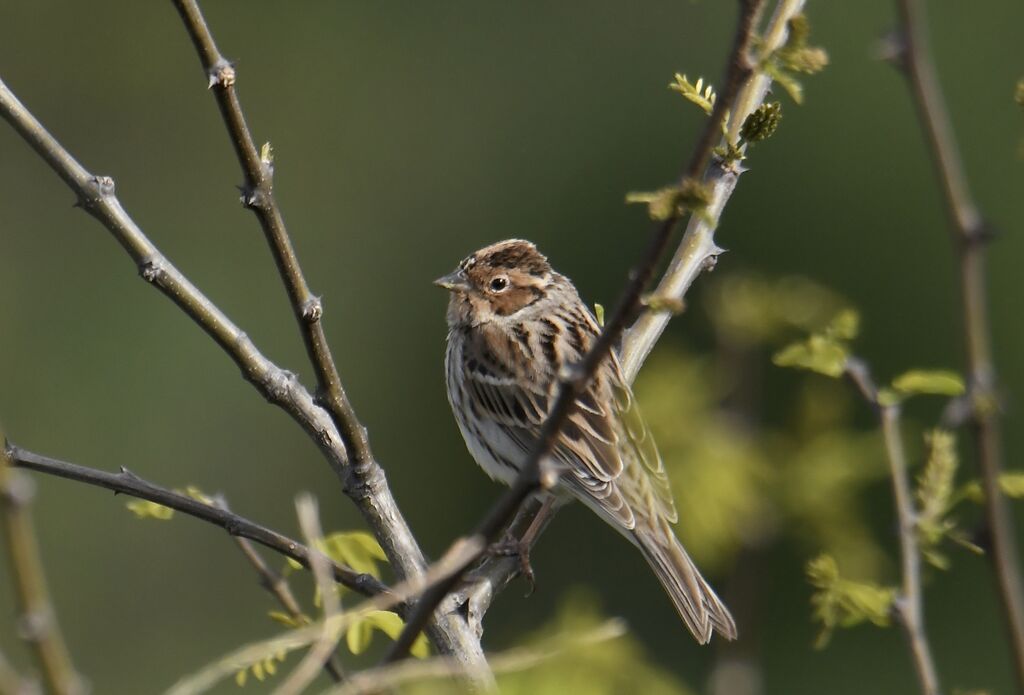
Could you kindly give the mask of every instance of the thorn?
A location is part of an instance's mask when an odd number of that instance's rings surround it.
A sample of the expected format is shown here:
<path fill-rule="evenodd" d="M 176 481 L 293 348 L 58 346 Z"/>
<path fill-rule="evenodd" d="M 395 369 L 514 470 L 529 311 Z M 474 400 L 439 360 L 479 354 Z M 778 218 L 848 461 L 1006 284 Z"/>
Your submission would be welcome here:
<path fill-rule="evenodd" d="M 906 69 L 907 45 L 905 34 L 900 29 L 892 29 L 877 40 L 871 53 L 873 58 L 889 64 L 901 71 Z"/>

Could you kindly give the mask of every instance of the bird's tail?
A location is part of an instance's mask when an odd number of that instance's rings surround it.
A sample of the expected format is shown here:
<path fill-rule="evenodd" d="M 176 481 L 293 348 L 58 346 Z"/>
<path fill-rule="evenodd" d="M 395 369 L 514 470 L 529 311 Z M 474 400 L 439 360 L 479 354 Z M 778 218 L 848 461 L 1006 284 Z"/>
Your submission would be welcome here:
<path fill-rule="evenodd" d="M 737 637 L 736 625 L 728 610 L 705 580 L 678 540 L 666 524 L 661 529 L 637 527 L 633 534 L 634 539 L 654 572 L 671 599 L 679 615 L 699 643 L 707 644 L 714 630 L 731 641 Z"/>

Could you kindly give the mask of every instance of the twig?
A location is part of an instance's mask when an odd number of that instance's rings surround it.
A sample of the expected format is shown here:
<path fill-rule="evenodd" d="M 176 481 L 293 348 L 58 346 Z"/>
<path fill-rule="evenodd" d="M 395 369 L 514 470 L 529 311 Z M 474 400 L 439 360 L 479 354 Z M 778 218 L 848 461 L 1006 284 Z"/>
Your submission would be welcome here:
<path fill-rule="evenodd" d="M 719 219 L 737 183 L 741 168 L 724 166 L 721 161 L 712 160 L 704 180 L 710 188 L 711 198 L 704 215 L 691 216 L 682 240 L 667 270 L 654 291 L 655 295 L 682 300 L 694 280 L 701 272 L 711 269 L 721 249 L 715 244 L 714 233 Z M 627 381 L 632 382 L 672 317 L 672 312 L 646 310 L 623 335 L 619 352 L 620 362 Z M 513 557 L 495 556 L 487 558 L 473 574 L 474 583 L 459 595 L 476 602 L 470 606 L 470 623 L 477 627 L 494 596 L 504 588 L 518 572 L 520 565 Z M 772 81 L 770 76 L 757 72 L 740 91 L 726 125 L 730 139 L 734 142 L 745 118 L 765 101 Z M 802 10 L 806 0 L 781 0 L 768 22 L 761 43 L 761 60 L 785 44 L 788 34 L 788 21 Z M 524 506 L 524 530 L 533 517 Z"/>
<path fill-rule="evenodd" d="M 195 47 L 220 111 L 245 179 L 242 201 L 256 216 L 264 233 L 286 291 L 317 381 L 316 403 L 325 407 L 340 436 L 350 461 L 342 479 L 344 491 L 356 504 L 367 519 L 399 578 L 416 576 L 424 571 L 426 559 L 391 495 L 383 470 L 373 456 L 366 431 L 348 400 L 322 325 L 323 307 L 321 300 L 310 292 L 273 189 L 274 168 L 271 154 L 261 156 L 247 124 L 236 90 L 237 71 L 222 55 L 196 0 L 173 0 Z M 483 662 L 481 647 L 457 616 L 447 616 L 436 626 L 438 645 L 444 653 L 452 651 L 467 662 Z"/>
<path fill-rule="evenodd" d="M 466 557 L 479 551 L 479 547 L 469 540 L 454 545 L 440 560 L 428 567 L 422 576 L 408 579 L 392 586 L 390 591 L 366 599 L 361 603 L 327 620 L 318 621 L 310 626 L 291 630 L 281 635 L 237 648 L 196 672 L 181 679 L 167 691 L 167 695 L 196 695 L 207 691 L 222 679 L 267 657 L 307 646 L 315 642 L 325 629 L 341 632 L 370 612 L 380 610 L 394 610 L 400 603 L 416 596 L 440 577 L 448 576 L 453 570 L 461 565 Z M 462 672 L 474 678 L 473 682 L 482 684 L 485 691 L 494 687 L 493 679 L 485 663 L 480 665 L 465 664 L 460 661 Z"/>
<path fill-rule="evenodd" d="M 309 567 L 310 550 L 301 543 L 222 508 L 204 503 L 192 497 L 166 489 L 142 479 L 124 468 L 118 474 L 93 469 L 33 453 L 7 442 L 4 452 L 14 466 L 91 485 L 159 504 L 220 527 L 233 536 L 247 538 Z M 371 575 L 359 573 L 335 563 L 332 569 L 336 581 L 366 596 L 387 593 L 388 588 Z"/>
<path fill-rule="evenodd" d="M 329 628 L 332 618 L 340 613 L 342 607 L 330 573 L 330 559 L 320 552 L 314 550 L 310 555 L 311 568 L 315 578 L 323 608 L 323 628 L 320 636 L 301 661 L 293 670 L 285 681 L 274 691 L 274 695 L 298 695 L 303 692 L 334 653 L 341 631 Z M 315 548 L 317 540 L 323 537 L 316 502 L 309 494 L 302 494 L 295 500 L 300 526 L 308 547 Z"/>
<path fill-rule="evenodd" d="M 253 543 L 249 539 L 235 535 L 234 540 L 243 554 L 256 571 L 260 578 L 260 585 L 268 591 L 274 597 L 289 616 L 298 623 L 307 618 L 292 591 L 289 583 L 286 578 L 267 564 Z M 324 662 L 324 669 L 335 682 L 339 682 L 343 679 L 344 670 L 336 656 L 332 654 L 330 658 Z M 215 505 L 219 508 L 230 511 L 226 501 L 222 496 L 216 496 Z"/>
<path fill-rule="evenodd" d="M 77 195 L 79 205 L 107 228 L 135 262 L 143 279 L 155 286 L 208 334 L 234 361 L 246 379 L 270 402 L 280 407 L 293 417 L 314 441 L 347 489 L 360 490 L 373 496 L 360 498 L 359 509 L 393 565 L 400 572 L 411 572 L 422 559 L 422 555 L 387 486 L 379 467 L 371 469 L 377 473 L 360 485 L 351 482 L 354 473 L 342 438 L 328 413 L 314 403 L 313 398 L 291 373 L 279 367 L 264 356 L 247 336 L 215 305 L 204 295 L 157 249 L 123 208 L 114 191 L 114 181 L 110 177 L 93 175 L 78 163 L 20 102 L 4 83 L 0 80 L 0 114 Z M 440 651 L 474 663 L 482 657 L 482 651 L 463 620 L 458 615 L 446 615 L 427 631 Z"/>
<path fill-rule="evenodd" d="M 927 139 L 941 187 L 959 255 L 963 318 L 976 449 L 985 497 L 985 510 L 990 539 L 989 552 L 1009 634 L 1019 691 L 1024 691 L 1024 597 L 1015 530 L 1009 508 L 998 482 L 1003 467 L 1002 440 L 995 368 L 992 356 L 991 331 L 987 307 L 986 274 L 986 247 L 990 234 L 971 196 L 931 55 L 923 4 L 920 0 L 898 0 L 902 46 L 902 62 Z"/>
<path fill-rule="evenodd" d="M 675 214 L 658 224 L 642 258 L 632 271 L 616 306 L 598 338 L 582 360 L 561 383 L 557 396 L 531 450 L 510 490 L 501 497 L 474 531 L 473 538 L 489 543 L 495 539 L 527 498 L 540 489 L 551 487 L 555 480 L 541 465 L 552 448 L 576 401 L 620 337 L 628 320 L 638 308 L 640 299 L 671 239 L 671 234 L 681 215 Z M 680 183 L 701 178 L 719 137 L 726 112 L 731 108 L 742 85 L 754 71 L 748 55 L 754 36 L 753 21 L 763 0 L 741 0 L 739 18 L 727 65 L 725 86 L 718 98 L 681 179 Z M 385 656 L 384 664 L 404 658 L 415 639 L 437 607 L 479 557 L 474 558 L 446 579 L 428 589 L 412 610 L 404 629 Z"/>
<path fill-rule="evenodd" d="M 465 675 L 466 667 L 444 656 L 427 660 L 410 660 L 369 669 L 357 673 L 346 683 L 325 691 L 322 695 L 361 695 L 378 692 L 385 688 L 394 688 L 405 684 L 433 679 Z M 494 673 L 504 673 L 521 671 L 537 666 L 572 650 L 618 638 L 626 633 L 626 626 L 621 620 L 611 619 L 591 631 L 567 637 L 567 643 L 541 647 L 520 647 L 490 655 L 488 661 Z"/>
<path fill-rule="evenodd" d="M 921 557 L 918 546 L 917 513 L 912 496 L 906 459 L 899 426 L 900 408 L 898 404 L 880 404 L 878 398 L 878 392 L 866 363 L 851 357 L 847 364 L 846 372 L 868 402 L 878 411 L 892 480 L 895 507 L 898 520 L 901 563 L 902 589 L 895 601 L 894 607 L 906 634 L 922 695 L 939 695 L 938 678 L 928 639 L 925 631 L 920 566 Z"/>
<path fill-rule="evenodd" d="M 39 686 L 36 682 L 23 678 L 10 664 L 2 652 L 0 652 L 0 695 L 41 695 L 41 690 Z"/>
<path fill-rule="evenodd" d="M 375 505 L 377 497 L 386 486 L 382 471 L 373 456 L 366 433 L 347 398 L 322 326 L 323 307 L 320 299 L 312 294 L 306 281 L 273 191 L 273 162 L 260 155 L 246 122 L 235 87 L 237 76 L 234 66 L 223 57 L 195 0 L 173 0 L 195 46 L 224 121 L 244 175 L 243 204 L 254 212 L 264 232 L 286 290 L 317 380 L 316 402 L 325 406 L 338 430 L 354 464 L 345 480 L 346 492 L 362 507 Z M 401 534 L 402 547 L 396 547 L 393 562 L 401 576 L 421 572 L 426 562 L 411 533 Z"/>
<path fill-rule="evenodd" d="M 0 450 L 0 512 L 10 560 L 10 567 L 20 610 L 20 631 L 24 640 L 31 645 L 48 690 L 59 695 L 79 695 L 88 691 L 86 684 L 74 668 L 58 624 L 56 614 L 49 595 L 43 566 L 28 506 L 34 495 L 34 481 L 12 469 L 15 464 L 6 450 Z"/>
<path fill-rule="evenodd" d="M 743 169 L 716 159 L 712 161 L 704 181 L 710 189 L 711 197 L 704 214 L 691 216 L 682 240 L 662 278 L 653 292 L 657 296 L 681 301 L 699 273 L 714 267 L 716 258 L 722 251 L 715 241 L 714 235 L 721 215 L 736 186 Z M 666 328 L 673 315 L 672 311 L 644 311 L 624 334 L 620 351 L 620 362 L 627 382 L 632 383 L 644 362 Z M 757 72 L 746 84 L 730 106 L 726 128 L 730 142 L 736 142 L 741 127 L 746 117 L 764 103 L 773 79 L 763 72 Z M 806 0 L 780 0 L 766 27 L 758 60 L 762 61 L 784 45 L 788 36 L 788 21 L 802 10 Z M 716 106 L 727 94 L 723 93 L 716 102 Z"/>

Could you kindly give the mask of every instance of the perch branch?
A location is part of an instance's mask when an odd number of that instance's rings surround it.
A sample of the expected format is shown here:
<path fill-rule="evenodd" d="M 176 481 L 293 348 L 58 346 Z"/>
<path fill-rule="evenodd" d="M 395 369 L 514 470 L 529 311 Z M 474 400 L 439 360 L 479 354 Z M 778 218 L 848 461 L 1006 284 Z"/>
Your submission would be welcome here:
<path fill-rule="evenodd" d="M 722 251 L 713 240 L 717 222 L 735 188 L 742 169 L 724 166 L 720 160 L 712 159 L 704 180 L 710 188 L 711 198 L 704 215 L 691 216 L 680 244 L 667 270 L 654 291 L 654 295 L 682 300 L 692 283 L 700 273 L 713 267 L 716 256 Z M 478 629 L 483 616 L 493 599 L 519 571 L 520 563 L 507 556 L 488 557 L 472 574 L 473 583 L 458 595 L 461 600 L 469 600 L 469 621 Z M 648 308 L 622 336 L 620 360 L 627 381 L 632 382 L 649 354 L 665 329 L 672 315 L 670 311 L 653 311 Z M 772 79 L 764 73 L 756 73 L 740 91 L 726 125 L 730 139 L 734 142 L 746 117 L 765 102 Z M 785 44 L 788 34 L 788 21 L 801 11 L 805 0 L 781 0 L 768 21 L 761 44 L 759 59 L 763 59 Z M 533 517 L 529 506 L 524 506 L 522 530 L 526 528 Z M 534 514 L 540 505 L 534 505 Z"/>
<path fill-rule="evenodd" d="M 358 489 L 351 484 L 353 472 L 342 438 L 328 413 L 317 405 L 293 374 L 277 366 L 262 354 L 244 332 L 204 295 L 160 252 L 123 208 L 114 191 L 114 181 L 110 177 L 93 175 L 78 163 L 23 105 L 4 83 L 0 80 L 0 114 L 29 145 L 77 195 L 79 205 L 108 229 L 137 265 L 141 276 L 171 300 L 224 350 L 240 369 L 244 377 L 270 402 L 280 407 L 296 420 L 317 445 L 347 489 Z M 361 488 L 374 494 L 360 500 L 359 509 L 393 565 L 400 572 L 415 572 L 417 566 L 422 567 L 422 555 L 383 478 L 380 474 Z M 463 620 L 458 615 L 446 615 L 427 631 L 440 652 L 477 665 L 482 656 L 482 650 Z"/>
<path fill-rule="evenodd" d="M 846 365 L 846 374 L 853 381 L 869 404 L 878 410 L 892 482 L 895 506 L 898 522 L 901 565 L 902 588 L 894 603 L 895 611 L 905 632 L 921 690 L 923 695 L 936 695 L 940 692 L 937 674 L 928 639 L 925 631 L 920 566 L 921 558 L 918 545 L 917 512 L 914 505 L 900 427 L 900 405 L 879 403 L 877 389 L 866 363 L 851 357 Z"/>
<path fill-rule="evenodd" d="M 218 506 L 206 504 L 190 496 L 172 491 L 149 482 L 122 468 L 120 473 L 110 473 L 51 458 L 25 450 L 8 441 L 3 452 L 14 466 L 102 488 L 159 504 L 220 527 L 233 536 L 251 540 L 309 567 L 309 548 L 296 541 Z M 359 573 L 336 563 L 332 569 L 336 581 L 361 594 L 371 596 L 389 591 L 386 587 L 371 575 Z"/>
<path fill-rule="evenodd" d="M 923 3 L 919 0 L 898 0 L 901 48 L 901 60 L 927 140 L 953 231 L 953 239 L 959 254 L 961 293 L 974 438 L 985 497 L 985 514 L 990 537 L 990 557 L 1009 635 L 1019 691 L 1024 691 L 1024 598 L 1015 530 L 1009 507 L 998 482 L 1003 467 L 1002 440 L 996 374 L 992 355 L 991 332 L 987 306 L 986 247 L 991 235 L 971 196 L 930 50 Z"/>
<path fill-rule="evenodd" d="M 10 561 L 11 572 L 20 612 L 20 631 L 24 640 L 30 644 L 48 690 L 59 695 L 79 695 L 89 690 L 73 666 L 49 594 L 44 570 L 28 506 L 34 495 L 34 485 L 31 479 L 14 470 L 15 463 L 7 450 L 0 450 L 0 513 Z"/>
<path fill-rule="evenodd" d="M 555 400 L 532 448 L 510 490 L 501 497 L 474 531 L 473 538 L 480 542 L 480 551 L 445 579 L 430 587 L 412 610 L 404 628 L 385 656 L 384 663 L 404 658 L 415 639 L 438 606 L 485 550 L 487 544 L 494 541 L 526 499 L 539 490 L 548 488 L 555 483 L 553 474 L 545 469 L 544 463 L 579 396 L 620 338 L 628 320 L 639 306 L 641 295 L 653 276 L 657 265 L 667 249 L 680 214 L 674 214 L 658 224 L 640 261 L 633 269 L 617 304 L 598 338 L 582 360 L 561 383 Z M 741 0 L 736 32 L 727 63 L 725 83 L 679 183 L 701 179 L 718 141 L 726 113 L 731 108 L 743 84 L 754 72 L 748 55 L 755 35 L 754 21 L 763 0 Z"/>

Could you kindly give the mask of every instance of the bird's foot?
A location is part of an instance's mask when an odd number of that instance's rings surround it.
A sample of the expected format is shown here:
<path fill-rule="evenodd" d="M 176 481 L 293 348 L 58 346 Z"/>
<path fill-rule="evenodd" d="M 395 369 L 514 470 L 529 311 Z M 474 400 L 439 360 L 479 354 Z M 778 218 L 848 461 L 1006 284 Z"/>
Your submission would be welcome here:
<path fill-rule="evenodd" d="M 525 596 L 531 596 L 536 587 L 535 574 L 530 562 L 530 544 L 518 538 L 507 531 L 502 539 L 491 546 L 490 551 L 493 555 L 518 557 L 520 565 L 520 574 L 529 583 L 529 590 Z"/>

